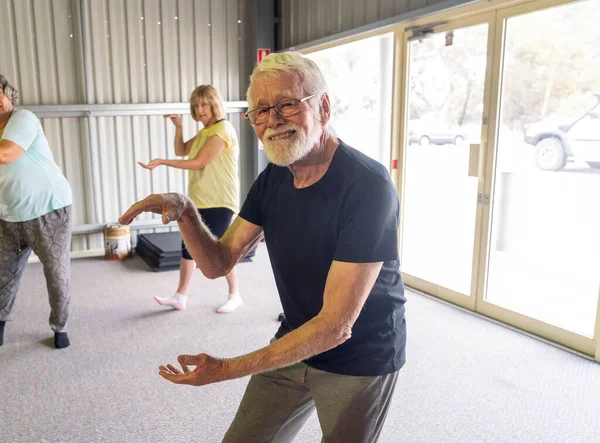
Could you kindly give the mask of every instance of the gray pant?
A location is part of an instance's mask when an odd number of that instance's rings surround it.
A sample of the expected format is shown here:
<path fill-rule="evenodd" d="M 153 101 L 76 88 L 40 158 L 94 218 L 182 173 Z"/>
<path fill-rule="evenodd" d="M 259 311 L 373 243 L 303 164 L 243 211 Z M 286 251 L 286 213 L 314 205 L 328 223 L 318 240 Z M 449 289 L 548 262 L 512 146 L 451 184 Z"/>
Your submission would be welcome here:
<path fill-rule="evenodd" d="M 252 376 L 234 420 L 224 438 L 223 443 L 290 443 L 316 408 L 323 435 L 322 443 L 368 443 L 377 442 L 387 414 L 399 372 L 373 377 L 341 375 L 318 370 L 303 363 L 299 363 L 288 367 Z"/>
<path fill-rule="evenodd" d="M 68 318 L 70 301 L 69 292 L 71 230 L 70 226 L 71 206 L 67 206 L 26 222 L 7 222 L 0 219 L 0 321 L 8 321 L 12 319 L 16 297 L 23 271 L 32 249 L 42 262 L 46 280 L 51 310 L 49 321 L 51 327 L 56 333 L 65 330 Z"/>

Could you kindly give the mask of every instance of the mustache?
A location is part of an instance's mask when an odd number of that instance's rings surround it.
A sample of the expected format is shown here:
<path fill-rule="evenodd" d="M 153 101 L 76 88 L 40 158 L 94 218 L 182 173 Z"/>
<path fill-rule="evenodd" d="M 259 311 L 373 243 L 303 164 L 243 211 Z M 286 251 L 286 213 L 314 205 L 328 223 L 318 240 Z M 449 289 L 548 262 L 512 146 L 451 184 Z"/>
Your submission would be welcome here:
<path fill-rule="evenodd" d="M 274 135 L 291 130 L 299 131 L 301 130 L 300 126 L 293 123 L 288 123 L 287 125 L 281 126 L 276 130 L 275 129 L 267 128 L 264 133 L 264 137 L 268 139 L 269 138 Z"/>

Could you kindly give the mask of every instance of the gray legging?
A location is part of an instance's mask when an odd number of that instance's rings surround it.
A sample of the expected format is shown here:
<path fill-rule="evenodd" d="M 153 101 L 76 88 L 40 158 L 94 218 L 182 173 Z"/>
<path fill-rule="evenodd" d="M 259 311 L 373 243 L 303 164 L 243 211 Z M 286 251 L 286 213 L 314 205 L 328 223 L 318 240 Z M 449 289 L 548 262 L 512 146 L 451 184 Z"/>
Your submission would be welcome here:
<path fill-rule="evenodd" d="M 56 332 L 65 331 L 68 319 L 70 298 L 69 293 L 71 230 L 70 226 L 71 206 L 66 206 L 35 219 L 24 222 L 7 222 L 0 219 L 0 321 L 7 321 L 12 319 L 13 311 L 21 277 L 32 249 L 42 262 L 47 285 L 51 310 L 49 321 L 51 328 Z"/>

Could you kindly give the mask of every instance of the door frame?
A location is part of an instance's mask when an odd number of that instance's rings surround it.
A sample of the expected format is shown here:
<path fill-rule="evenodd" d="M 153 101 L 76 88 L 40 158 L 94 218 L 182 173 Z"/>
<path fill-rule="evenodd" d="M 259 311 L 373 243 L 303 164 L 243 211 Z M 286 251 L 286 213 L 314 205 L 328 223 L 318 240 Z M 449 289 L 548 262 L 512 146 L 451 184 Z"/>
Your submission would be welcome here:
<path fill-rule="evenodd" d="M 495 34 L 495 12 L 486 12 L 453 20 L 449 19 L 433 31 L 434 34 L 441 34 L 457 29 L 486 24 L 488 25 L 487 58 L 485 73 L 482 121 L 480 137 L 478 178 L 477 191 L 478 195 L 482 195 L 485 188 L 484 166 L 485 162 L 488 129 L 492 72 L 493 51 L 495 47 L 493 40 Z M 483 226 L 483 204 L 476 199 L 473 203 L 476 207 L 475 224 L 471 270 L 470 294 L 465 294 L 422 279 L 403 272 L 403 277 L 407 285 L 472 311 L 476 310 L 478 286 L 480 280 L 478 274 L 481 248 L 479 243 Z M 402 66 L 401 71 L 404 76 L 402 100 L 402 106 L 403 112 L 399 127 L 401 138 L 401 152 L 397 180 L 400 197 L 404 200 L 404 179 L 406 164 L 404 160 L 408 143 L 408 136 L 406 132 L 408 125 L 408 87 L 410 67 L 410 39 L 414 32 L 404 32 L 402 42 Z M 430 22 L 425 22 L 422 26 L 433 25 L 439 22 L 433 18 Z M 403 234 L 403 223 L 401 223 L 401 237 Z M 401 211 L 402 219 L 405 211 Z"/>
<path fill-rule="evenodd" d="M 477 272 L 478 280 L 476 298 L 476 312 L 498 320 L 502 322 L 591 356 L 595 356 L 597 361 L 600 361 L 600 342 L 598 338 L 600 331 L 600 303 L 599 301 L 594 338 L 589 338 L 573 332 L 510 310 L 488 302 L 484 299 L 487 282 L 487 274 L 489 263 L 489 245 L 491 237 L 491 230 L 495 169 L 495 163 L 499 130 L 499 123 L 502 88 L 502 74 L 504 58 L 504 50 L 506 22 L 510 18 L 554 7 L 578 2 L 576 0 L 540 0 L 502 8 L 494 12 L 495 16 L 495 34 L 493 39 L 494 43 L 492 66 L 491 98 L 488 111 L 489 119 L 488 132 L 486 136 L 487 144 L 486 149 L 484 194 L 490 195 L 490 205 L 485 205 L 482 216 L 481 237 L 478 242 L 480 259 Z"/>

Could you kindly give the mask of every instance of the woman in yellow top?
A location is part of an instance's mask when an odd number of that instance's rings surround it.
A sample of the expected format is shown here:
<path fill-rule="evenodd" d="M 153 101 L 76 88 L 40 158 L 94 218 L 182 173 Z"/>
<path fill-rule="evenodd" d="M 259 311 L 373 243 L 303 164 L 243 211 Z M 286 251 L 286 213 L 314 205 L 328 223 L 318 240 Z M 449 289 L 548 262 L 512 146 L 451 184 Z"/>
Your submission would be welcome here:
<path fill-rule="evenodd" d="M 151 170 L 160 165 L 189 170 L 188 196 L 192 199 L 199 213 L 214 235 L 219 238 L 223 235 L 229 226 L 235 213 L 239 210 L 239 190 L 238 167 L 239 147 L 236 132 L 230 122 L 226 120 L 222 99 L 216 89 L 210 85 L 201 85 L 194 90 L 190 98 L 190 109 L 192 118 L 202 123 L 204 127 L 192 138 L 184 143 L 181 117 L 177 115 L 166 115 L 173 123 L 176 129 L 174 142 L 176 155 L 189 156 L 187 160 L 154 159 L 148 164 L 138 163 L 143 167 Z M 185 309 L 188 287 L 196 267 L 193 259 L 182 241 L 182 257 L 180 261 L 180 270 L 179 285 L 175 294 L 169 297 L 154 297 L 159 304 L 170 306 L 179 310 Z M 226 277 L 229 288 L 229 295 L 226 303 L 216 310 L 220 313 L 232 312 L 243 304 L 238 288 L 235 267 Z"/>

